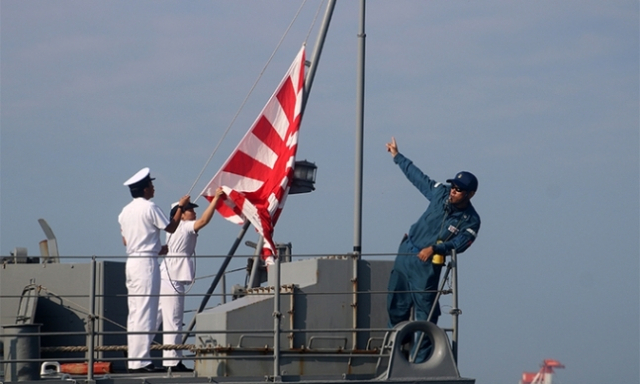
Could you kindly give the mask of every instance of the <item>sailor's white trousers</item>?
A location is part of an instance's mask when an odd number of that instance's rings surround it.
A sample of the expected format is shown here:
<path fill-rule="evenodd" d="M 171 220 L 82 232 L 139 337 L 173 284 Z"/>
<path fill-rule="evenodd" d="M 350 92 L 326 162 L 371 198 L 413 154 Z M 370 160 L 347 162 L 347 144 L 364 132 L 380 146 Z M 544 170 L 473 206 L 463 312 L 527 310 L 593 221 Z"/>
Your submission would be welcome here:
<path fill-rule="evenodd" d="M 162 323 L 163 332 L 181 332 L 183 327 L 184 302 L 185 298 L 185 286 L 192 282 L 176 281 L 171 281 L 164 270 L 161 281 L 159 308 L 158 325 Z M 169 350 L 163 350 L 163 366 L 168 367 L 174 367 L 179 363 L 183 355 L 182 350 L 174 349 Z M 163 333 L 163 345 L 174 345 L 182 344 L 183 334 L 177 333 Z"/>
<path fill-rule="evenodd" d="M 150 348 L 154 337 L 154 333 L 157 329 L 158 297 L 160 290 L 160 273 L 156 254 L 143 253 L 133 253 L 127 258 L 126 267 L 126 285 L 128 293 L 128 311 L 127 328 L 128 358 L 137 360 L 129 360 L 128 365 L 129 369 L 135 369 L 143 367 L 152 363 L 150 356 Z M 145 334 L 132 334 L 132 332 L 148 332 Z"/>

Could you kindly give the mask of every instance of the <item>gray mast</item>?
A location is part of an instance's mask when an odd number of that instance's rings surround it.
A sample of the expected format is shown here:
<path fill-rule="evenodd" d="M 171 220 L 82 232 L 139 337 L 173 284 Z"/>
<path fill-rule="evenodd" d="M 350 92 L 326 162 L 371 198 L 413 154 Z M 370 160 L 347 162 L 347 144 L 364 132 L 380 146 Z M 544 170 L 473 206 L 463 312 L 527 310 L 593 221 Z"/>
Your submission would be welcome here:
<path fill-rule="evenodd" d="M 358 44 L 356 108 L 356 138 L 355 159 L 354 214 L 354 242 L 352 258 L 353 265 L 352 268 L 352 326 L 354 330 L 352 337 L 352 349 L 356 350 L 359 344 L 357 339 L 361 336 L 357 332 L 359 316 L 358 293 L 359 289 L 358 272 L 359 261 L 362 253 L 361 241 L 362 223 L 363 163 L 364 88 L 365 72 L 365 43 L 366 39 L 365 28 L 365 0 L 360 0 L 360 6 Z"/>
<path fill-rule="evenodd" d="M 363 166 L 363 154 L 364 98 L 365 74 L 365 44 L 366 40 L 365 27 L 365 0 L 361 0 L 360 5 L 360 11 L 358 41 L 357 85 L 356 106 L 356 127 L 355 170 L 355 197 L 354 220 L 354 243 L 353 252 L 360 258 L 362 250 L 361 244 L 362 220 Z"/>

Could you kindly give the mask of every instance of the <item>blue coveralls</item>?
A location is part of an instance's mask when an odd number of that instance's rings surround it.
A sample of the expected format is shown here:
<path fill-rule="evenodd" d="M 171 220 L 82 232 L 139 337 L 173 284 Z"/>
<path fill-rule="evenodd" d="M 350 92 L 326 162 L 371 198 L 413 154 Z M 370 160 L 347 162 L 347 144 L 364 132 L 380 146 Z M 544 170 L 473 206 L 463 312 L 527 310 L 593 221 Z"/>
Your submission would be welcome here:
<path fill-rule="evenodd" d="M 430 202 L 428 208 L 411 228 L 400 244 L 389 281 L 387 307 L 390 327 L 410 319 L 411 308 L 414 308 L 415 320 L 426 320 L 437 294 L 438 284 L 442 266 L 433 264 L 430 259 L 423 263 L 417 256 L 421 249 L 432 246 L 435 254 L 450 254 L 453 248 L 458 254 L 463 252 L 474 242 L 480 227 L 480 217 L 470 203 L 464 210 L 459 210 L 448 202 L 451 186 L 434 181 L 427 176 L 408 159 L 398 152 L 393 158 L 408 179 Z M 424 361 L 428 352 L 425 343 L 416 357 L 416 362 Z M 437 302 L 430 322 L 437 323 L 440 312 Z M 444 242 L 436 244 L 439 239 Z"/>

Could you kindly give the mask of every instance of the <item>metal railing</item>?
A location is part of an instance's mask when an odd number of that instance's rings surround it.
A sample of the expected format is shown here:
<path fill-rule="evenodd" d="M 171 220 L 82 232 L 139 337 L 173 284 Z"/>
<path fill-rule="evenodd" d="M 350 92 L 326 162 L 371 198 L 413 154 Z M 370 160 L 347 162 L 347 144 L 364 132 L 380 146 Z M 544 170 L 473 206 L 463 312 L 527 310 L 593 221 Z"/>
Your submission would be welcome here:
<path fill-rule="evenodd" d="M 313 341 L 322 337 L 311 336 L 307 344 L 306 350 L 284 351 L 288 355 L 298 353 L 303 354 L 305 358 L 316 357 L 359 357 L 369 354 L 374 358 L 389 357 L 379 347 L 372 347 L 374 337 L 369 339 L 363 352 L 358 350 L 355 339 L 358 332 L 381 333 L 387 332 L 389 328 L 368 328 L 292 329 L 282 330 L 281 325 L 282 314 L 281 310 L 281 289 L 275 288 L 281 286 L 280 273 L 281 267 L 280 260 L 276 258 L 274 288 L 264 289 L 264 293 L 251 293 L 255 295 L 263 294 L 273 296 L 273 329 L 205 329 L 177 331 L 158 331 L 153 334 L 193 334 L 197 337 L 204 334 L 241 334 L 240 341 L 251 335 L 273 335 L 273 347 L 258 348 L 242 347 L 240 343 L 233 349 L 257 353 L 250 358 L 257 359 L 273 359 L 273 368 L 269 380 L 280 381 L 282 349 L 280 344 L 283 331 L 290 335 L 297 333 L 326 333 L 349 332 L 354 335 L 354 343 L 352 349 L 347 349 L 347 338 L 342 336 L 328 336 L 329 338 L 341 341 L 342 348 L 325 351 L 311 348 Z M 97 268 L 97 258 L 93 256 L 90 263 L 89 309 L 86 315 L 86 332 L 40 332 L 38 328 L 25 325 L 27 332 L 21 331 L 16 334 L 3 333 L 0 337 L 4 340 L 11 339 L 10 344 L 19 344 L 23 341 L 50 336 L 66 335 L 71 336 L 86 335 L 86 346 L 77 346 L 72 352 L 85 352 L 85 359 L 59 357 L 55 359 L 59 363 L 83 361 L 87 364 L 87 380 L 91 381 L 95 379 L 94 364 L 99 352 L 112 351 L 126 351 L 126 346 L 112 346 L 96 345 L 97 338 L 109 335 L 148 334 L 148 332 L 104 331 L 97 330 L 96 322 L 100 317 L 96 312 L 96 302 L 104 297 L 96 292 Z M 456 361 L 458 348 L 458 317 L 461 313 L 458 307 L 456 255 L 454 251 L 448 263 L 429 317 L 431 317 L 440 297 L 444 294 L 453 294 L 450 313 L 452 317 L 452 328 L 442 328 L 451 334 L 451 347 Z M 164 349 L 177 349 L 188 350 L 194 353 L 197 360 L 227 360 L 247 358 L 247 355 L 238 356 L 216 353 L 228 351 L 226 346 L 206 346 L 198 348 L 193 344 L 182 344 L 151 348 L 155 350 Z M 16 354 L 14 350 L 7 353 L 6 349 L 15 347 L 4 342 L 5 353 L 1 365 L 37 363 L 41 364 L 51 360 Z M 128 357 L 109 357 L 100 359 L 101 361 L 116 362 L 136 360 Z M 352 291 L 335 293 L 302 293 L 306 295 L 352 295 Z M 357 294 L 388 294 L 387 291 L 369 291 L 358 291 Z M 62 352 L 63 348 L 48 348 L 47 352 Z M 153 356 L 152 360 L 161 360 L 174 359 Z M 213 356 L 204 356 L 202 352 L 214 352 Z M 366 255 L 370 258 L 390 255 Z M 6 300 L 17 296 L 5 296 L 0 299 Z M 412 362 L 415 357 L 415 353 L 408 359 Z M 73 297 L 86 297 L 86 295 L 73 295 Z M 445 289 L 446 283 L 450 284 L 450 289 Z M 215 296 L 210 291 L 206 295 Z M 422 341 L 422 334 L 418 344 Z M 201 296 L 196 294 L 189 296 Z"/>

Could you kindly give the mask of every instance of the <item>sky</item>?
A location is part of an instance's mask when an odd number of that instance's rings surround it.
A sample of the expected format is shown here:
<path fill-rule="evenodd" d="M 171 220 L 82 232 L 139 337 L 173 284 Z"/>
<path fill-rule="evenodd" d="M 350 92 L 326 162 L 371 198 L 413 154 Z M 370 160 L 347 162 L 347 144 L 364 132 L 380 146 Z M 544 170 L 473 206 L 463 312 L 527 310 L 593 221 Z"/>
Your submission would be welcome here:
<path fill-rule="evenodd" d="M 536 371 L 544 358 L 556 359 L 565 365 L 555 376 L 555 383 L 638 383 L 640 360 L 640 276 L 639 2 L 618 0 L 459 1 L 371 0 L 366 7 L 366 78 L 364 118 L 362 249 L 365 258 L 392 257 L 401 238 L 429 203 L 404 177 L 384 147 L 395 136 L 400 151 L 431 177 L 442 182 L 464 169 L 476 174 L 480 186 L 472 201 L 483 221 L 477 240 L 460 258 L 460 372 L 480 384 L 517 383 L 523 371 Z M 62 256 L 124 257 L 117 216 L 131 198 L 123 182 L 143 167 L 150 167 L 156 189 L 154 201 L 166 211 L 185 193 L 195 200 L 250 126 L 305 40 L 310 58 L 320 21 L 312 22 L 321 3 L 309 0 L 292 23 L 302 1 L 61 1 L 3 0 L 0 4 L 1 29 L 0 214 L 0 254 L 8 255 L 17 247 L 26 247 L 30 255 L 39 255 L 38 242 L 45 238 L 37 220 L 44 217 L 55 233 Z M 310 160 L 318 166 L 315 192 L 289 197 L 275 230 L 275 241 L 292 243 L 294 255 L 344 254 L 353 251 L 358 1 L 342 1 L 337 4 L 300 130 L 298 160 Z M 216 216 L 198 237 L 198 255 L 226 255 L 240 228 Z M 199 258 L 197 276 L 214 275 L 221 258 Z M 242 244 L 229 268 L 242 268 L 253 250 Z M 207 291 L 211 277 L 199 280 L 190 293 Z M 253 230 L 244 240 L 257 240 Z"/>

